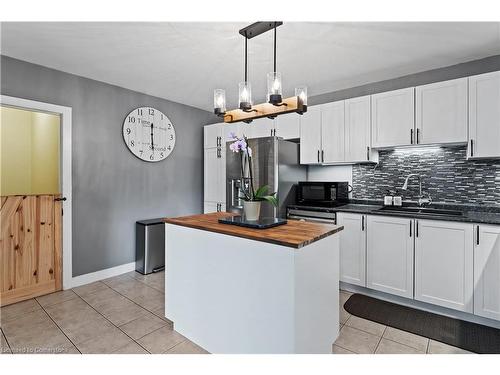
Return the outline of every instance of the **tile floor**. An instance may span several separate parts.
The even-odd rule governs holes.
[[[340,291],[340,333],[338,338],[334,344],[332,352],[335,354],[423,354],[464,354],[469,352],[459,348],[451,346],[420,336],[360,318],[349,314],[343,307],[346,300],[350,297],[351,293],[344,291]]]
[[[164,309],[164,272],[145,276],[135,272],[129,273],[69,290],[58,292],[1,308],[0,313],[0,353],[66,353],[167,354],[199,354],[207,352],[175,331],[171,322],[163,317]],[[333,354],[374,353],[386,354],[467,353],[460,349],[373,322],[350,315],[343,309],[343,305],[351,294],[341,290],[340,297],[340,335],[332,347]]]
[[[164,317],[164,272],[145,276],[135,272],[131,272],[126,274],[72,289],[58,292],[1,308],[0,313],[0,353],[112,353],[143,354],[151,353],[198,354],[207,352],[178,333],[173,330],[171,322]]]

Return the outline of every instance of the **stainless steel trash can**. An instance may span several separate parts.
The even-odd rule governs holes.
[[[147,274],[164,270],[165,266],[165,225],[162,218],[137,221],[136,224],[136,271],[137,271],[143,274]]]

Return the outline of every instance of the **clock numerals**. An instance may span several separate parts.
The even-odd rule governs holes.
[[[160,158],[164,158],[164,153],[162,152],[160,152]]]
[[[143,110],[141,109],[136,110],[139,112],[137,112],[139,116],[142,116],[143,114]]]
[[[131,129],[129,128],[126,129],[127,135],[130,135],[131,133]]]
[[[169,123],[167,126],[167,128],[169,131],[172,127],[173,126]]]
[[[130,123],[134,123],[136,122],[136,118],[131,116],[128,117],[128,122]]]
[[[150,113],[148,114],[153,116],[154,114],[154,109],[150,108],[148,112]]]
[[[134,140],[131,140],[130,143],[131,147],[135,147],[135,143]]]
[[[150,154],[150,160],[154,160],[154,154]]]

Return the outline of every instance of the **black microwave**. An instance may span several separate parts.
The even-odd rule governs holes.
[[[344,203],[348,200],[349,186],[348,182],[309,182],[306,181],[298,183],[297,192],[297,204],[304,205],[309,205],[332,206],[340,203]]]

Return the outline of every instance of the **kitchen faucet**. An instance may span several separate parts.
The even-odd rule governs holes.
[[[419,194],[418,205],[421,206],[425,204],[429,204],[433,201],[428,193],[428,198],[424,198],[422,192],[422,181],[421,176],[417,174],[412,173],[407,176],[407,177],[402,188],[402,190],[407,190],[408,186],[408,182],[410,178],[414,176],[418,177],[419,183]]]

